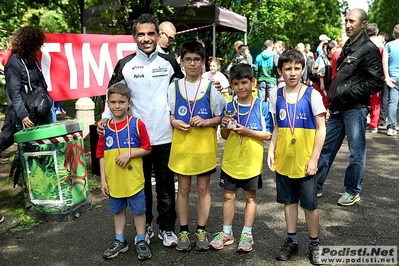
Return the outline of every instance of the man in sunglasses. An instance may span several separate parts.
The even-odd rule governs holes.
[[[176,31],[176,29],[172,23],[168,21],[163,21],[159,26],[159,37],[158,39],[159,51],[163,53],[168,53],[169,50],[171,46],[175,39]]]

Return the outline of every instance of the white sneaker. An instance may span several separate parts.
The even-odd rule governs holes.
[[[159,232],[158,237],[161,240],[163,240],[163,245],[168,247],[172,246],[176,246],[177,244],[177,240],[178,240],[176,235],[175,235],[173,231],[166,231],[164,230]]]
[[[155,234],[154,233],[154,229],[152,224],[148,224],[147,222],[146,227],[146,234],[148,238],[148,239],[153,238]]]
[[[389,128],[387,132],[388,137],[389,136],[393,136],[397,135],[397,131],[395,129]]]
[[[149,245],[150,244],[150,240],[147,234],[146,233],[145,240],[144,241]],[[134,239],[134,243],[136,246],[137,242],[137,235]]]
[[[374,134],[378,133],[378,128],[367,128],[366,132]]]
[[[174,174],[174,178],[175,192],[178,193],[178,178],[177,174]]]

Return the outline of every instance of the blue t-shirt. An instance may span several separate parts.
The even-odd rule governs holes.
[[[323,54],[324,54],[322,47],[323,46],[318,46],[316,50],[317,57],[318,57]]]
[[[388,62],[388,66],[389,76],[395,80],[399,80],[399,39],[396,39],[396,40],[388,42],[385,47],[384,51],[384,55],[388,54],[389,61]],[[394,85],[398,86],[398,83]]]
[[[248,123],[247,120],[248,113],[250,110],[250,105],[239,105],[240,114],[245,114],[240,116],[240,124],[243,125],[247,122],[247,126],[246,127],[252,130],[259,131],[263,131],[267,132],[271,134],[273,132],[274,126],[272,114],[269,111],[269,106],[267,102],[260,101],[258,98],[256,98],[251,113],[254,114],[249,116]],[[226,109],[230,110],[237,107],[237,101],[233,101],[235,102],[230,102],[223,108],[222,113],[222,120],[225,115],[224,113]],[[236,112],[234,116],[234,120],[238,121],[238,113]],[[260,115],[260,108],[262,113]]]

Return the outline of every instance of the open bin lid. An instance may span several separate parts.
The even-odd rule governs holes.
[[[83,122],[70,120],[68,121],[57,122],[38,126],[30,127],[32,128],[27,128],[18,132],[14,135],[14,139],[16,143],[20,143],[51,138],[60,136],[76,132],[83,130]]]

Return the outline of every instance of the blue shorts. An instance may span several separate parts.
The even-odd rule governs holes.
[[[313,210],[317,209],[317,198],[316,194],[317,184],[317,179],[313,176],[308,176],[301,178],[290,178],[286,176],[281,175],[276,172],[277,203],[286,204],[294,204],[300,202],[300,206],[305,209]]]
[[[133,214],[138,215],[144,213],[146,210],[146,202],[145,198],[144,189],[141,190],[141,191],[134,195],[130,197],[126,198],[114,198],[111,196],[109,196],[109,200],[110,210],[112,214],[117,214],[123,210],[129,205],[130,208]]]

